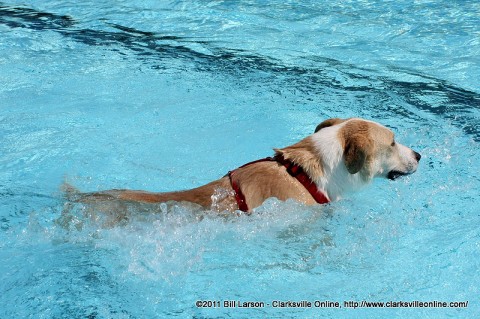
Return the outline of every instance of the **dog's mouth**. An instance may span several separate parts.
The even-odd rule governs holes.
[[[394,180],[401,176],[408,175],[410,174],[408,172],[404,172],[395,170],[393,170],[388,173],[387,178],[391,180]]]

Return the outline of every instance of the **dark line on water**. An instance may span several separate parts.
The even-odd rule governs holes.
[[[400,69],[395,72],[420,77],[424,82],[409,82],[376,75],[374,70],[367,70],[332,59],[318,57],[314,58],[315,67],[287,66],[274,59],[239,50],[226,49],[217,47],[210,42],[197,39],[158,34],[106,22],[105,25],[117,31],[97,30],[79,27],[80,23],[70,16],[38,11],[30,8],[15,6],[9,6],[0,3],[0,23],[11,28],[23,28],[40,31],[50,30],[81,43],[92,46],[121,46],[132,51],[138,59],[149,61],[155,69],[169,69],[168,59],[182,60],[188,62],[185,67],[192,67],[199,71],[225,73],[243,79],[253,72],[263,72],[271,83],[279,83],[281,87],[293,87],[302,92],[310,94],[322,93],[325,88],[337,90],[364,93],[372,93],[388,99],[392,92],[402,97],[405,102],[419,109],[448,119],[461,128],[476,141],[480,141],[480,119],[470,112],[475,109],[480,111],[480,94],[455,86],[446,81],[409,71]],[[382,82],[382,89],[371,85],[347,86],[327,73],[333,69],[338,74],[353,81]],[[440,95],[446,102],[434,106],[418,98],[427,95]],[[195,51],[187,45],[195,43],[209,50],[210,54]],[[401,114],[405,113],[397,108],[389,110]],[[275,76],[282,74],[282,79],[278,80]]]

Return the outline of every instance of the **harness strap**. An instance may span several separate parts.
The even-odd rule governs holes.
[[[239,210],[246,212],[248,212],[248,206],[244,195],[240,188],[239,184],[233,179],[233,176],[235,172],[235,170],[233,171],[229,171],[228,174],[232,188],[235,194],[235,197]]]
[[[330,201],[323,192],[319,190],[317,186],[310,178],[305,172],[302,167],[284,158],[280,155],[277,155],[275,159],[278,162],[282,164],[286,167],[287,171],[291,176],[296,178],[307,190],[310,193],[317,203],[321,204],[325,204],[330,202]]]
[[[262,159],[257,160],[243,165],[236,169],[228,172],[229,179],[233,190],[234,190],[236,200],[239,210],[246,212],[248,212],[248,206],[246,202],[245,196],[241,190],[239,183],[234,179],[234,175],[237,170],[244,167],[260,162],[269,161],[275,161],[284,166],[285,166],[287,171],[291,176],[296,178],[306,189],[310,193],[317,203],[322,204],[329,203],[329,200],[324,193],[319,190],[317,186],[304,171],[302,167],[296,164],[291,161],[286,159],[281,155],[277,155],[274,157],[269,157]]]
[[[271,157],[267,157],[267,158],[256,160],[245,164],[232,171],[229,171],[228,174],[230,182],[235,194],[235,197],[239,210],[246,212],[248,212],[248,206],[246,202],[245,196],[241,190],[239,183],[233,178],[235,171],[246,166],[254,164],[259,162],[270,161],[275,161],[275,159]]]

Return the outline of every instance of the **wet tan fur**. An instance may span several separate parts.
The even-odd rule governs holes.
[[[275,197],[281,200],[293,199],[306,204],[314,204],[315,200],[299,181],[288,173],[284,166],[274,161],[267,161],[252,164],[235,170],[233,178],[241,188],[250,209],[260,206],[267,198]],[[117,200],[151,203],[157,203],[171,201],[195,203],[207,209],[214,207],[218,211],[239,209],[229,179],[226,175],[225,177],[200,187],[189,190],[173,192],[158,193],[130,190],[113,190],[91,193],[86,193],[81,196],[81,202],[92,201]],[[286,158],[303,167],[309,176],[316,177],[322,175],[321,164],[315,155],[309,136],[298,143],[283,149],[277,149],[275,153],[282,154]],[[219,196],[214,200],[216,192],[228,194],[225,196]]]

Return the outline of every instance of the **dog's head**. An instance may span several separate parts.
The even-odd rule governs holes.
[[[316,128],[315,133],[321,136],[326,132],[332,139],[332,133],[339,142],[342,148],[343,154],[343,160],[348,173],[353,174],[359,173],[366,179],[378,176],[385,177],[393,180],[400,176],[410,174],[416,171],[421,155],[409,148],[397,142],[393,132],[387,128],[375,122],[370,121],[357,118],[345,119],[332,118],[321,123]]]

